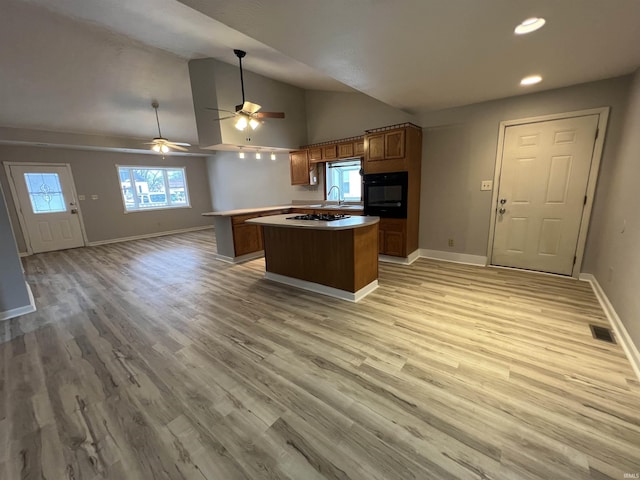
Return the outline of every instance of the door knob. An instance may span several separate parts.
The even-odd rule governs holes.
[[[501,207],[498,211],[501,215],[505,213],[506,211],[507,210],[503,207]]]
[[[75,209],[71,209],[70,213],[73,214],[77,214],[78,212],[78,210],[74,208]]]
[[[505,198],[501,198],[503,199],[499,199],[501,200],[499,201],[501,205],[504,205],[507,201],[507,199]]]

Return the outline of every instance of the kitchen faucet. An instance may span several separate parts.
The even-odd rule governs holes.
[[[327,200],[329,198],[334,188],[336,188],[338,191],[338,205],[340,205],[345,201],[341,200],[340,199],[340,189],[337,185],[333,185],[328,192],[327,196]]]

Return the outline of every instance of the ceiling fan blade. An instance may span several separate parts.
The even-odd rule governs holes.
[[[188,149],[173,143],[169,142],[168,147],[170,147],[170,148],[182,151],[188,151]]]
[[[223,117],[215,119],[213,120],[215,121],[220,121],[225,120],[231,118],[233,118],[237,115],[231,115]]]
[[[285,118],[285,113],[283,112],[258,112],[251,115],[255,118],[277,118],[281,119]]]
[[[185,147],[189,147],[193,145],[190,144],[185,142],[169,142],[173,145],[174,145]]]
[[[235,112],[228,110],[224,109],[220,109],[211,107],[206,107],[207,110],[220,111],[220,112],[235,113]]]
[[[253,114],[257,112],[261,109],[261,106],[257,104],[251,102],[245,101],[242,106],[242,111],[249,114]]]

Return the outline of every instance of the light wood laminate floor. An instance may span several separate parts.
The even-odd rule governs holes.
[[[380,288],[356,305],[265,281],[263,259],[235,266],[214,259],[213,233],[206,231],[25,257],[26,276],[35,296],[39,311],[0,324],[0,479],[303,479],[620,479],[640,473],[640,387],[620,347],[593,340],[587,324],[608,325],[588,283],[532,273],[452,264],[421,259],[410,266],[380,264]]]

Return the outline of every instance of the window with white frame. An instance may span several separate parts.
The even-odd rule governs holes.
[[[126,166],[117,166],[125,212],[159,209],[190,207],[185,167],[152,167]]]
[[[340,200],[350,202],[360,202],[362,199],[362,178],[360,173],[361,167],[361,161],[355,157],[354,159],[331,162],[326,162],[326,200]],[[332,189],[335,185],[339,188]],[[339,193],[340,198],[338,198],[338,189]]]

